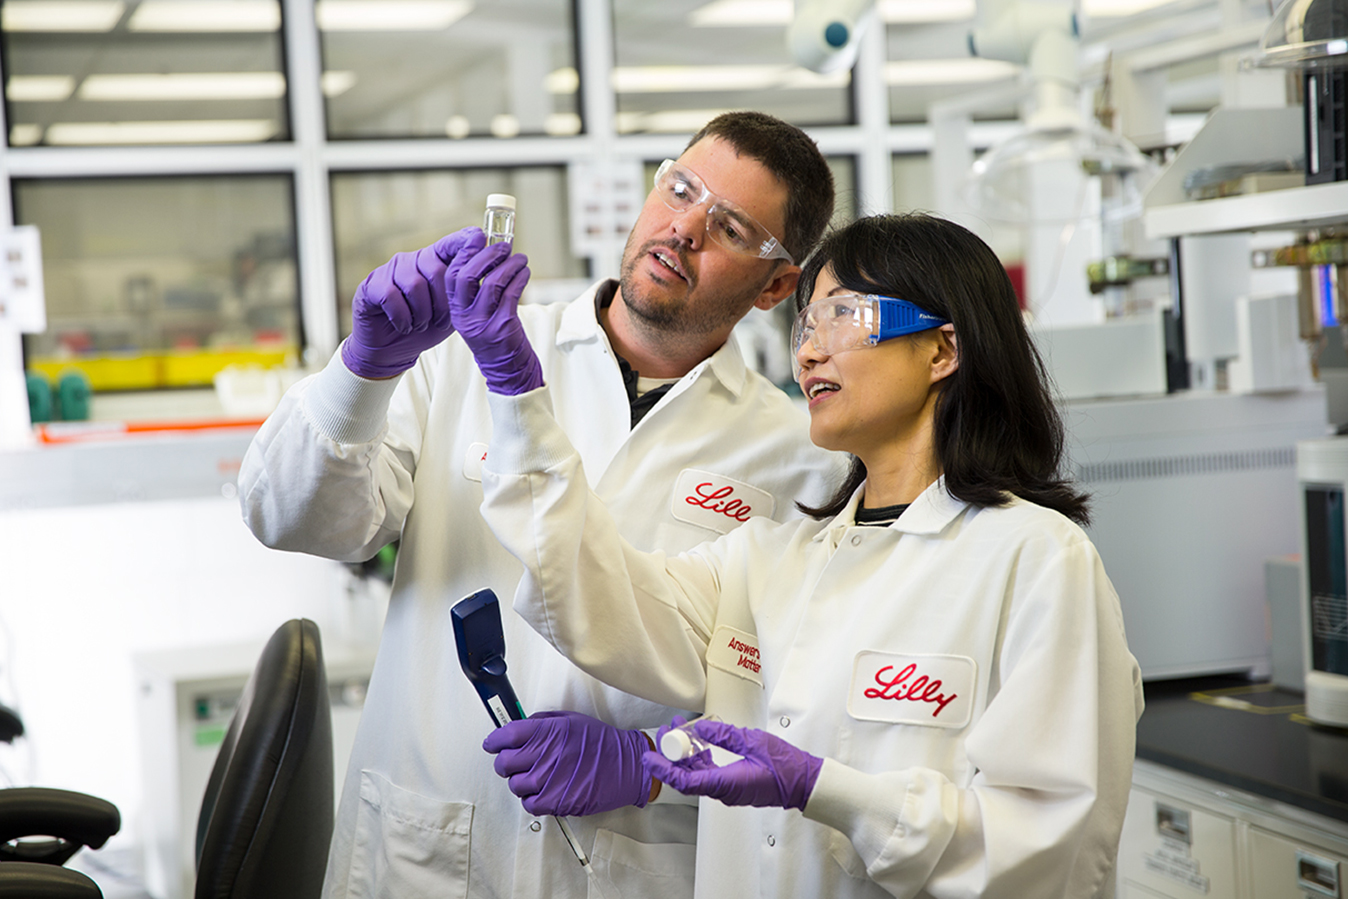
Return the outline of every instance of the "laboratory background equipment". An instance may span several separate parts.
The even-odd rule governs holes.
[[[487,198],[483,229],[486,235],[488,245],[513,242],[516,200],[512,195],[500,193],[492,193]]]
[[[187,899],[193,895],[196,872],[196,845],[192,837],[212,771],[230,723],[266,644],[253,640],[134,653],[133,672],[137,688],[134,709],[140,753],[139,763],[144,792],[138,825],[145,834],[139,863],[146,891],[152,899]],[[332,729],[333,801],[339,800],[374,660],[374,646],[324,639],[322,657]]]
[[[1302,633],[1305,680],[1306,716],[1316,722],[1343,727],[1348,726],[1348,547],[1345,543],[1345,492],[1348,488],[1348,437],[1338,436],[1297,443],[1297,474],[1300,487],[1302,518]]]

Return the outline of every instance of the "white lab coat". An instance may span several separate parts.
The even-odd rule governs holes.
[[[573,709],[625,727],[657,727],[676,711],[609,688],[584,675],[508,610],[522,568],[497,542],[480,517],[480,468],[492,430],[484,382],[462,341],[455,335],[428,353],[396,383],[359,380],[335,358],[323,372],[295,386],[261,429],[244,459],[239,479],[245,519],[261,540],[271,546],[358,561],[402,535],[389,611],[339,806],[325,892],[327,897],[506,896],[567,898],[587,896],[587,879],[553,821],[528,815],[480,746],[492,723],[459,666],[448,613],[454,601],[487,586],[502,598],[509,675],[526,711]],[[568,305],[521,307],[520,314],[563,422],[624,533],[638,546],[679,551],[741,523],[705,507],[741,497],[755,515],[796,518],[794,498],[821,499],[846,461],[809,445],[804,416],[781,391],[747,368],[733,340],[683,378],[633,430],[618,365],[595,317],[593,290]],[[626,896],[690,896],[696,808],[688,803],[625,809],[571,821],[583,844]],[[682,492],[711,482],[731,493],[688,507]]]
[[[528,567],[515,601],[517,611],[590,674],[658,702],[712,712],[730,723],[762,729],[826,760],[804,812],[701,803],[697,851],[698,897],[1090,897],[1108,888],[1130,784],[1136,721],[1142,710],[1140,671],[1126,647],[1117,597],[1085,532],[1056,512],[1014,498],[1005,508],[976,508],[951,497],[937,480],[888,528],[855,526],[857,498],[832,521],[755,522],[681,555],[644,554],[623,543],[601,503],[586,487],[581,461],[552,419],[546,387],[518,397],[492,397],[495,431],[484,482],[484,514],[495,532]]]

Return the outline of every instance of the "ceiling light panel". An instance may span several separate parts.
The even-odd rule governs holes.
[[[194,32],[211,33],[276,32],[281,28],[281,10],[278,0],[166,0],[142,0],[128,22],[128,29],[137,32]]]
[[[978,58],[957,58],[949,59],[891,61],[885,64],[886,83],[891,86],[950,85],[993,81],[1017,77],[1021,68],[1003,61]]]
[[[354,71],[346,70],[329,70],[323,72],[320,79],[321,89],[324,96],[330,98],[339,96],[352,88],[358,80],[358,76]]]
[[[284,76],[278,72],[122,74],[91,75],[85,78],[77,94],[79,99],[89,101],[157,101],[274,99],[284,96],[286,87]]]
[[[847,85],[850,73],[845,71],[836,75],[821,75],[799,67],[779,65],[739,65],[735,66],[671,66],[617,67],[612,72],[612,87],[619,94],[680,92],[706,92],[778,89],[809,89]]]
[[[1082,10],[1086,15],[1099,18],[1118,17],[1123,17],[1145,12],[1172,2],[1172,0],[1083,0]]]
[[[252,120],[227,120],[55,123],[46,129],[46,143],[50,145],[111,145],[261,142],[278,134],[278,125],[274,120],[256,119]]]
[[[72,76],[65,75],[47,76],[16,76],[11,77],[6,85],[5,92],[7,99],[13,102],[58,102],[68,99],[74,90],[75,80]]]
[[[793,0],[714,0],[690,12],[688,19],[689,24],[695,27],[708,27],[785,26],[793,20]]]
[[[315,11],[318,27],[324,31],[414,31],[447,29],[473,10],[473,3],[466,0],[316,0]]]
[[[695,27],[785,27],[794,17],[793,0],[714,0],[697,8],[689,14],[688,23]],[[892,24],[910,24],[963,21],[971,21],[975,13],[975,0],[879,0],[876,6],[882,21]],[[1129,0],[1129,2],[1144,2],[1144,0]]]
[[[0,28],[7,32],[109,32],[120,22],[126,4],[120,0],[6,0],[0,8]]]
[[[891,24],[912,24],[946,22],[972,21],[975,14],[975,0],[879,0],[877,7],[882,21]]]

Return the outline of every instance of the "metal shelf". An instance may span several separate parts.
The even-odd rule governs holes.
[[[1216,108],[1197,134],[1178,154],[1147,192],[1144,202],[1143,224],[1149,240],[1195,235],[1268,230],[1305,230],[1348,222],[1348,182],[1315,185],[1206,200],[1189,200],[1183,187],[1189,173],[1216,166],[1296,159],[1304,153],[1301,107],[1276,108]]]
[[[1158,239],[1190,235],[1263,230],[1303,230],[1323,227],[1348,221],[1348,181],[1264,193],[1179,203],[1151,208],[1144,213],[1144,226],[1149,239]]]

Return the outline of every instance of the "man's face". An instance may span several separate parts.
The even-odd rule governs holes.
[[[633,318],[650,328],[687,334],[727,334],[737,321],[752,308],[760,293],[786,263],[740,254],[711,239],[706,229],[707,203],[681,211],[671,210],[655,192],[650,193],[625,246],[621,272],[621,295]],[[785,231],[786,188],[763,166],[751,158],[738,156],[730,144],[711,136],[690,147],[677,161],[700,177],[710,191],[738,205],[780,239]]]

